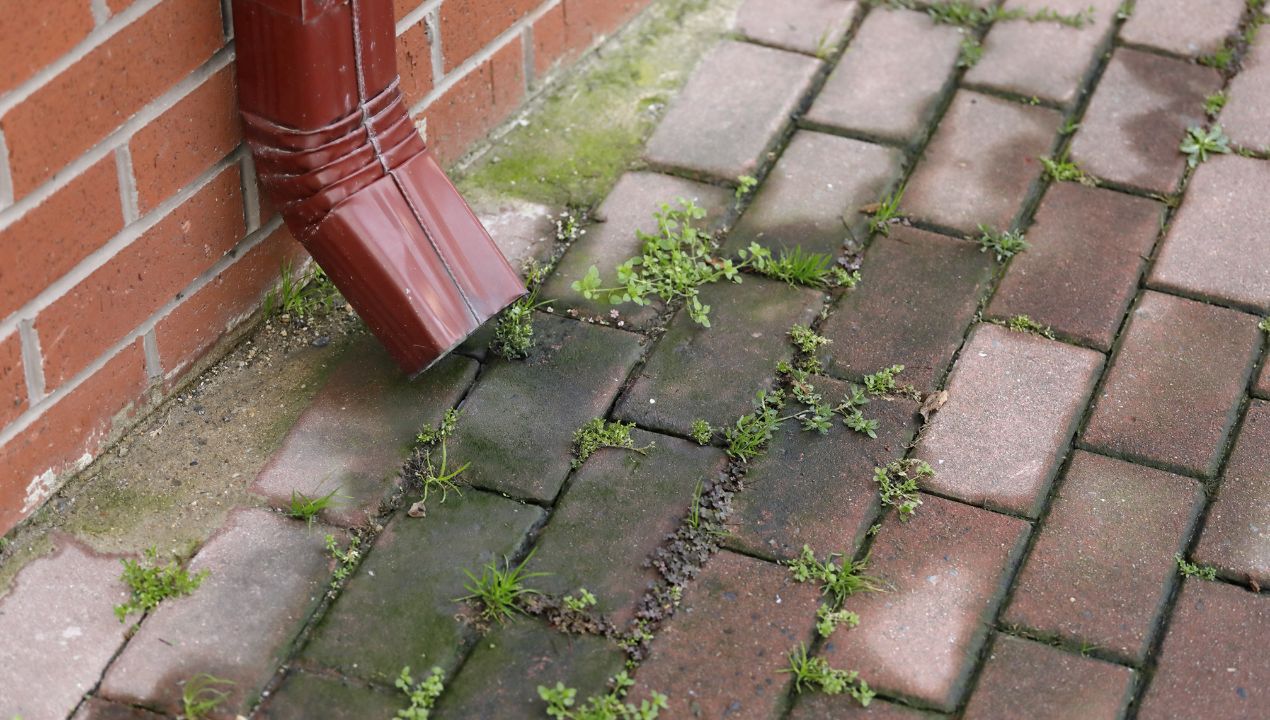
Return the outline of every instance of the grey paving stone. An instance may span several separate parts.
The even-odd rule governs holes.
[[[1223,574],[1240,580],[1251,579],[1263,587],[1270,587],[1270,519],[1265,511],[1270,505],[1270,402],[1253,401],[1248,410],[1219,487],[1216,500],[1210,510],[1195,557],[1199,562],[1218,567]]]
[[[364,720],[368,718],[394,718],[397,711],[409,705],[408,698],[399,691],[387,692],[373,689],[350,681],[328,678],[297,671],[289,674],[281,686],[263,705],[254,717],[272,720]],[[429,667],[411,667],[412,675],[417,682],[427,675]]]
[[[1187,56],[1211,54],[1220,48],[1228,35],[1236,31],[1245,7],[1243,0],[1205,0],[1201,5],[1189,0],[1153,0],[1135,4],[1132,14],[1121,30],[1122,41],[1161,49]]]
[[[738,10],[735,28],[740,35],[763,44],[812,55],[822,55],[836,48],[859,11],[859,4],[853,0],[782,0],[778,3],[767,0],[749,0]]]
[[[1218,118],[1226,133],[1237,146],[1270,152],[1270,124],[1264,121],[1270,114],[1270,36],[1260,32],[1257,39],[1242,60],[1242,69],[1231,82],[1228,91],[1228,102]]]
[[[975,720],[1005,720],[1016,717],[1023,707],[1028,714],[1053,720],[1113,720],[1122,716],[1132,698],[1135,684],[1134,672],[1126,667],[1066,652],[1059,649],[1027,640],[997,635],[975,691],[971,697],[963,717]]]

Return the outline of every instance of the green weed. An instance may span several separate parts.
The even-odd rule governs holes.
[[[793,675],[795,688],[799,694],[806,690],[819,691],[829,695],[848,693],[863,706],[867,707],[876,695],[860,677],[856,671],[845,671],[833,668],[823,658],[810,656],[804,643],[799,648],[788,655],[789,666],[781,671]]]
[[[394,683],[409,699],[410,703],[409,707],[398,711],[395,717],[401,720],[428,720],[437,700],[444,690],[444,670],[439,667],[433,667],[429,675],[417,684],[411,674],[411,667],[405,666]]]
[[[277,314],[293,315],[301,318],[321,312],[329,312],[334,305],[337,291],[323,270],[315,264],[303,276],[296,276],[289,261],[282,266],[278,286],[267,293],[264,305],[264,313],[267,318]]]
[[[887,395],[895,392],[900,389],[896,381],[897,376],[905,369],[903,365],[896,364],[864,377],[863,379],[866,391],[874,395]]]
[[[1022,233],[1016,230],[1000,232],[996,231],[989,227],[981,224],[979,228],[981,234],[978,240],[982,252],[991,251],[995,256],[997,262],[1002,262],[1027,249],[1027,244]]]
[[[539,591],[526,587],[524,582],[530,579],[548,575],[541,572],[526,572],[525,567],[535,554],[536,548],[518,565],[513,568],[505,556],[501,568],[497,561],[492,561],[483,566],[481,576],[477,576],[469,570],[464,570],[469,580],[464,586],[469,594],[456,599],[456,601],[478,600],[482,607],[482,617],[492,621],[502,622],[513,617],[516,612],[522,612],[519,604],[522,597],[539,594]]]
[[[650,692],[650,697],[637,706],[623,701],[634,682],[626,672],[620,672],[612,681],[613,686],[609,693],[589,698],[574,710],[577,700],[577,691],[559,682],[553,687],[537,686],[539,697],[547,703],[546,714],[556,720],[657,720],[661,710],[668,709],[667,697],[655,691]]]
[[[595,595],[585,588],[579,588],[577,596],[568,595],[561,599],[563,603],[568,609],[578,613],[584,612],[588,609],[596,605],[598,601]]]
[[[901,520],[908,520],[922,503],[918,493],[919,481],[932,479],[935,473],[932,467],[924,461],[913,459],[893,461],[882,467],[876,467],[874,473],[874,482],[878,484],[883,505],[897,508]]]
[[[361,538],[357,535],[352,535],[347,549],[341,549],[334,535],[328,534],[325,538],[325,546],[328,553],[336,562],[336,566],[330,586],[332,592],[340,587],[356,568],[362,556],[360,548]]]
[[[822,637],[827,638],[831,636],[839,626],[845,625],[849,628],[858,627],[860,620],[858,614],[844,609],[840,610],[833,610],[831,606],[822,603],[817,610],[817,622],[816,626],[818,634]]]
[[[237,684],[232,681],[214,676],[206,673],[199,673],[184,682],[182,692],[183,720],[201,720],[227,700],[229,696],[228,688]]]
[[[728,444],[726,453],[731,457],[747,462],[759,456],[764,452],[774,433],[781,423],[780,410],[784,407],[785,397],[782,391],[765,392],[761,390],[756,397],[754,412],[738,418],[735,425],[725,430],[725,438]]]
[[[1051,328],[1033,320],[1028,315],[1015,315],[1006,321],[1005,326],[1010,330],[1014,332],[1033,334],[1051,339],[1055,339]]]
[[[1097,181],[1082,170],[1076,163],[1069,160],[1065,155],[1057,159],[1045,157],[1040,158],[1047,177],[1056,182],[1077,182],[1088,187],[1097,187]]]
[[[692,439],[702,446],[709,445],[713,437],[714,431],[708,422],[703,419],[695,419],[692,424],[691,429],[691,435]]]
[[[737,187],[734,194],[735,200],[739,203],[751,194],[758,184],[758,180],[754,177],[749,175],[743,175],[737,178]]]
[[[960,68],[972,68],[982,59],[983,53],[983,46],[977,37],[969,34],[963,34],[960,44],[960,49],[956,66]]]
[[[787,332],[796,348],[801,352],[808,355],[814,355],[819,349],[832,343],[831,340],[814,332],[809,326],[796,324]]]
[[[456,433],[460,412],[454,409],[447,409],[438,426],[425,425],[416,436],[416,441],[423,460],[417,477],[423,487],[422,502],[426,503],[431,492],[438,491],[442,494],[441,503],[445,502],[451,490],[463,495],[455,480],[470,467],[471,463],[465,463],[456,469],[450,470],[448,462],[448,440]]]
[[[794,285],[817,288],[826,288],[844,286],[852,289],[859,281],[858,273],[850,273],[833,263],[833,258],[827,254],[806,252],[799,245],[790,250],[781,250],[779,256],[773,256],[771,251],[754,242],[746,249],[742,249],[739,254],[743,261],[741,267],[749,267],[756,273]]]
[[[865,574],[868,559],[853,561],[839,554],[831,554],[825,562],[819,561],[809,546],[804,545],[799,557],[788,563],[795,580],[799,582],[815,582],[821,585],[822,594],[832,596],[834,605],[840,607],[846,598],[861,592],[877,592],[884,589],[881,579]]]
[[[1193,169],[1199,164],[1208,160],[1210,154],[1225,154],[1230,153],[1229,140],[1220,125],[1213,125],[1208,131],[1196,125],[1188,128],[1186,136],[1179,146],[1180,151],[1186,155],[1188,166]]]
[[[629,450],[646,455],[648,450],[655,446],[653,442],[643,447],[636,447],[630,433],[635,427],[635,423],[608,422],[600,418],[596,418],[589,421],[575,432],[573,439],[574,457],[570,464],[574,469],[578,468],[595,452],[603,448],[612,448]]]
[[[899,207],[906,190],[905,186],[901,186],[873,206],[867,207],[863,210],[871,215],[869,226],[870,231],[885,236],[889,236],[890,226],[903,217]]]
[[[1210,566],[1206,566],[1195,563],[1189,562],[1179,553],[1175,557],[1179,572],[1185,577],[1212,581],[1217,579],[1217,569]]]
[[[549,303],[549,300],[539,300],[539,292],[547,270],[535,262],[531,262],[525,270],[528,294],[517,300],[500,314],[495,324],[494,336],[490,344],[490,350],[499,357],[510,360],[527,357],[533,346],[534,329],[533,324],[533,314],[536,309]]]
[[[154,609],[166,599],[186,596],[192,594],[209,574],[207,569],[192,575],[174,560],[163,566],[157,565],[157,549],[153,546],[145,550],[141,562],[126,558],[121,561],[124,567],[121,579],[132,590],[128,601],[114,607],[114,613],[122,624],[130,613],[144,613]]]
[[[1233,69],[1235,58],[1235,50],[1226,44],[1213,53],[1197,58],[1197,62],[1202,65],[1222,71],[1227,71]]]
[[[1216,117],[1226,105],[1228,97],[1225,91],[1219,91],[1206,97],[1204,105],[1206,115],[1212,118]]]
[[[1265,332],[1270,333],[1270,316],[1267,316],[1260,321],[1258,325],[1259,329]]]
[[[288,515],[293,518],[303,520],[311,527],[320,513],[329,507],[339,490],[337,487],[336,489],[324,496],[316,497],[310,497],[297,490],[292,491]]]

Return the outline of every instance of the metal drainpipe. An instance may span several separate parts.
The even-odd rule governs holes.
[[[287,225],[407,374],[417,374],[458,345],[480,325],[525,293],[524,285],[418,136],[399,89],[392,0],[233,0],[240,113],[262,187],[280,211]]]

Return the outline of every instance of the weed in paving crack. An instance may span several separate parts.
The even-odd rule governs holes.
[[[1213,53],[1202,56],[1196,59],[1199,64],[1224,72],[1233,69],[1236,56],[1234,49],[1228,45],[1224,45]]]
[[[166,599],[186,596],[192,594],[209,574],[207,569],[192,575],[174,560],[162,566],[157,565],[157,548],[151,547],[144,552],[141,562],[126,558],[121,561],[124,567],[121,579],[132,591],[127,602],[114,606],[114,613],[122,624],[130,613],[145,613],[155,608]]]
[[[1040,157],[1047,178],[1057,182],[1077,182],[1088,187],[1097,187],[1097,181],[1082,170],[1076,163],[1069,160],[1065,154],[1057,158]]]
[[[411,674],[411,667],[404,666],[394,685],[408,697],[410,704],[407,708],[398,711],[395,716],[400,720],[428,720],[437,700],[444,690],[444,670],[439,667],[433,667],[428,676],[417,683]]]
[[[321,312],[329,311],[334,305],[338,292],[323,270],[315,265],[308,272],[301,276],[296,276],[289,261],[282,266],[278,286],[267,294],[264,303],[264,315],[269,318],[275,314],[284,314],[293,315],[301,318]]]
[[[847,287],[852,289],[859,281],[859,273],[851,273],[833,263],[833,259],[827,254],[807,252],[797,245],[791,250],[782,249],[775,257],[771,251],[753,242],[749,247],[739,252],[745,266],[762,275],[794,285],[816,288]]]
[[[983,47],[978,38],[963,31],[958,58],[956,66],[960,68],[972,68],[982,59],[983,53]]]
[[[1268,316],[1259,321],[1258,327],[1264,332],[1270,333],[1270,316]]]
[[[533,314],[536,309],[549,303],[549,300],[539,300],[539,291],[547,270],[532,260],[525,269],[525,282],[529,293],[516,301],[499,315],[495,323],[494,335],[489,347],[494,354],[505,359],[513,360],[527,357],[533,346]]]
[[[879,202],[861,208],[862,213],[870,215],[869,227],[870,231],[885,236],[889,236],[890,226],[899,221],[902,217],[899,206],[905,192],[905,187],[901,186]]]
[[[1186,135],[1178,149],[1187,156],[1187,163],[1190,168],[1195,168],[1201,163],[1208,160],[1210,154],[1230,154],[1229,140],[1220,125],[1215,125],[1207,130],[1198,126],[1189,127]]]
[[[822,604],[817,610],[817,622],[816,626],[818,634],[824,638],[830,637],[838,627],[844,625],[849,628],[858,627],[860,620],[858,614],[844,609],[834,610],[830,605]]]
[[[868,563],[867,559],[854,561],[836,553],[830,555],[826,561],[819,561],[810,547],[805,544],[798,558],[788,562],[793,578],[799,582],[814,582],[820,584],[822,594],[831,596],[836,606],[840,606],[848,597],[861,592],[877,592],[884,589],[882,581],[865,573]]]
[[[1187,561],[1181,554],[1177,554],[1175,558],[1179,572],[1185,577],[1212,581],[1216,580],[1217,574],[1216,568]]]
[[[290,507],[287,514],[293,518],[305,521],[310,528],[320,513],[327,509],[337,494],[339,489],[337,488],[325,496],[310,497],[297,490],[293,490],[290,501]]]
[[[914,459],[894,460],[883,467],[875,467],[874,480],[879,487],[882,505],[897,508],[901,520],[908,520],[922,503],[918,494],[919,480],[928,480],[935,475],[933,468],[926,462]]]
[[[636,447],[630,433],[635,427],[635,423],[608,422],[599,417],[589,421],[574,433],[573,442],[574,457],[570,465],[575,469],[579,467],[593,454],[603,448],[612,448],[629,450],[641,454],[646,454],[655,445],[651,442],[643,447]]]
[[[818,334],[806,325],[796,324],[788,331],[788,335],[796,349],[807,355],[814,355],[819,349],[833,343],[830,339]]]
[[[340,547],[334,535],[328,534],[325,538],[325,546],[328,553],[336,562],[336,566],[330,586],[331,595],[343,584],[356,568],[362,556],[360,548],[361,538],[357,535],[352,535],[348,546],[345,550]]]
[[[657,720],[661,710],[668,708],[667,696],[655,691],[650,692],[650,698],[642,701],[639,706],[623,701],[634,682],[625,671],[612,678],[612,689],[606,694],[588,698],[582,705],[577,705],[577,691],[559,682],[553,687],[539,685],[537,689],[539,697],[547,703],[546,715],[557,720]]]
[[[873,395],[888,395],[901,389],[895,379],[905,369],[903,365],[896,364],[880,370],[863,378],[865,389]]]
[[[1027,249],[1027,244],[1022,233],[1017,230],[999,232],[985,225],[979,225],[980,235],[978,241],[982,252],[992,251],[997,262],[1002,262]]]
[[[471,463],[466,463],[455,469],[450,468],[448,458],[448,441],[456,433],[460,415],[459,410],[448,409],[438,425],[425,425],[416,436],[416,445],[406,466],[406,476],[422,484],[422,498],[411,507],[409,514],[413,517],[423,517],[426,513],[426,503],[431,493],[440,491],[441,503],[445,502],[450,491],[463,495],[455,480],[470,467]]]
[[[205,673],[200,673],[185,681],[182,688],[182,697],[183,719],[188,720],[200,720],[224,703],[229,697],[228,688],[236,685],[233,681],[221,678]]]
[[[845,671],[833,668],[822,658],[809,655],[805,644],[801,644],[798,649],[788,654],[789,666],[780,671],[793,675],[796,692],[802,693],[806,690],[822,692],[831,695],[848,693],[863,706],[868,706],[875,695],[866,682],[861,679],[856,671]]]
[[[713,437],[714,430],[706,420],[702,419],[696,419],[692,422],[691,429],[691,435],[692,439],[702,446],[709,445]]]
[[[515,612],[524,612],[520,605],[527,596],[540,594],[539,591],[526,587],[524,582],[532,578],[546,576],[545,572],[526,572],[525,567],[535,554],[536,548],[518,565],[513,567],[505,556],[501,566],[497,560],[485,564],[479,577],[469,570],[463,570],[470,580],[463,586],[469,594],[456,599],[456,602],[475,600],[479,602],[482,608],[482,617],[500,623],[514,616]]]
[[[563,604],[571,611],[580,613],[586,611],[597,604],[597,599],[594,594],[585,588],[579,588],[577,596],[570,595],[565,596],[562,600]]]
[[[735,200],[740,203],[753,192],[759,182],[755,177],[748,175],[742,175],[737,178],[737,187],[734,194]]]
[[[1206,97],[1204,105],[1206,115],[1212,118],[1216,117],[1226,105],[1228,98],[1225,91],[1219,91]]]
[[[1054,335],[1051,328],[1031,319],[1028,315],[1016,315],[1005,321],[1005,326],[1010,330],[1014,332],[1033,334],[1050,339],[1054,339]]]
[[[762,454],[782,421],[780,410],[784,407],[785,395],[780,391],[760,391],[756,396],[754,412],[744,415],[737,420],[734,426],[725,429],[725,437],[728,443],[727,452],[729,456],[745,462],[755,458]]]

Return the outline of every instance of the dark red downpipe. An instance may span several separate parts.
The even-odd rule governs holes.
[[[422,371],[525,292],[523,284],[425,146],[414,127],[399,89],[392,0],[234,0],[233,7],[241,117],[263,188],[280,210],[287,225],[405,371],[412,374]]]

